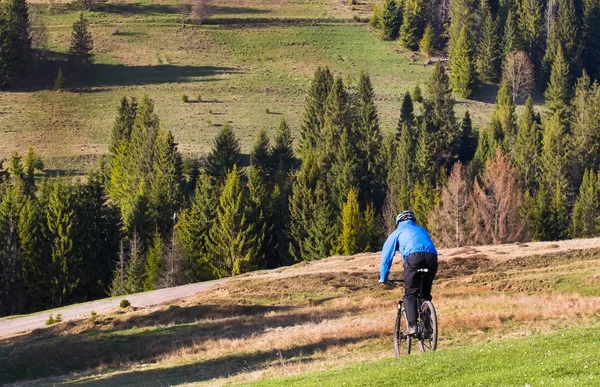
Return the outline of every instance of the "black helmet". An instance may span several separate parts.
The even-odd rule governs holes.
[[[396,218],[396,225],[397,225],[401,222],[409,220],[416,222],[416,218],[414,214],[411,210],[406,210],[399,213]]]

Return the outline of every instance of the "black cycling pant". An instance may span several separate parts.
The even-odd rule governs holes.
[[[424,299],[431,301],[432,297],[431,294],[432,284],[438,268],[438,259],[436,254],[425,252],[420,253],[414,253],[409,255],[404,262],[404,276],[405,292],[404,301],[406,312],[407,321],[409,325],[416,325],[417,319],[417,295],[420,290],[420,281],[421,275],[423,275],[422,292]],[[425,268],[429,270],[427,273],[418,273],[417,269]]]

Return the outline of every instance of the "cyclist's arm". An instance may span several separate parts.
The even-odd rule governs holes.
[[[384,244],[382,250],[380,268],[380,282],[386,282],[388,279],[389,272],[392,264],[393,258],[398,248],[397,232],[393,232],[388,238]]]

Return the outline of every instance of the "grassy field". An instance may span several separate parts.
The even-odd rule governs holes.
[[[404,357],[400,359],[388,359],[325,372],[314,373],[297,377],[263,381],[251,384],[251,386],[317,386],[321,387],[346,385],[351,386],[391,386],[408,385],[431,386],[469,386],[492,385],[515,386],[546,385],[563,386],[567,385],[588,386],[597,386],[600,382],[600,358],[597,354],[597,349],[600,344],[600,326],[586,329],[573,329],[554,334],[538,335],[529,338],[508,340],[504,342],[455,348],[449,350],[417,356]]]
[[[0,383],[28,380],[31,385],[69,384],[134,386],[153,379],[171,385],[194,383],[220,385],[303,374],[393,357],[392,332],[396,301],[402,289],[391,290],[377,284],[378,254],[364,254],[351,257],[337,257],[239,277],[191,298],[152,308],[133,308],[99,316],[95,322],[86,319],[58,324],[49,328],[11,337],[0,338],[0,362],[3,366]],[[438,361],[440,373],[454,356],[457,383],[470,368],[462,359],[488,349],[508,354],[511,339],[531,337],[535,344],[537,335],[599,326],[600,316],[600,250],[588,248],[597,242],[582,246],[579,241],[498,246],[445,250],[440,253],[441,264],[434,288],[434,300],[440,320],[439,358],[412,355],[398,366]],[[585,358],[568,345],[556,348],[557,353],[572,351],[578,362]],[[506,367],[489,373],[490,378],[502,377]],[[401,265],[395,264],[392,269],[392,277],[401,276]],[[474,349],[450,350],[474,344],[483,346]],[[360,368],[350,372],[352,378],[362,375]],[[498,363],[506,355],[491,355]],[[319,379],[320,375],[309,375],[308,381]],[[589,335],[599,335],[595,327]],[[567,334],[578,338],[574,330]]]
[[[206,154],[219,127],[227,120],[231,123],[242,143],[242,151],[249,151],[256,131],[263,126],[272,135],[280,118],[285,117],[296,132],[300,125],[306,89],[315,68],[326,65],[351,83],[361,71],[366,71],[372,76],[383,127],[389,130],[395,126],[403,93],[426,80],[431,68],[422,66],[423,58],[400,51],[395,42],[382,42],[367,24],[354,21],[355,16],[367,18],[370,6],[366,2],[353,7],[343,0],[267,0],[249,1],[215,0],[211,8],[212,15],[202,27],[180,27],[177,2],[173,0],[109,1],[99,4],[86,15],[90,18],[97,63],[85,73],[72,74],[67,71],[68,91],[56,92],[50,90],[59,67],[65,67],[72,23],[78,16],[77,6],[58,1],[47,18],[50,44],[44,65],[34,68],[29,77],[9,91],[0,92],[0,155],[6,158],[14,151],[24,152],[30,143],[47,161],[48,168],[59,170],[90,167],[106,150],[118,101],[123,95],[141,96],[146,94],[155,100],[157,111],[165,128],[173,131],[182,153],[196,156]],[[495,94],[495,87],[484,89],[477,101],[460,101],[457,110],[471,109],[476,122],[487,122]],[[46,9],[48,3],[35,0],[30,6]],[[181,102],[182,94],[188,94],[191,103]],[[119,35],[113,35],[114,27],[119,26]]]

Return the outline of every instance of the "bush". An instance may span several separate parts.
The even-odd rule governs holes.
[[[131,304],[127,299],[122,299],[124,300],[121,300],[120,304],[120,308],[127,308],[132,305]]]
[[[48,319],[46,320],[45,325],[48,326],[56,323],[56,321],[53,316],[54,315],[50,314]]]
[[[267,107],[265,110],[266,114],[270,114],[270,111]]]
[[[98,316],[96,312],[94,311],[92,311],[90,315],[89,321],[93,323],[96,323],[98,320]]]
[[[62,316],[60,313],[56,315],[55,322],[62,322]]]
[[[373,5],[373,12],[369,22],[372,27],[378,29],[382,28],[381,27],[381,20],[382,10],[381,6],[377,5]]]
[[[197,101],[200,102],[202,102],[202,95],[198,95],[197,97]]]
[[[185,94],[181,96],[183,97],[181,98],[182,102],[187,103],[189,100],[188,96]]]
[[[358,3],[358,1],[356,0],[349,0],[349,5],[357,5]]]

